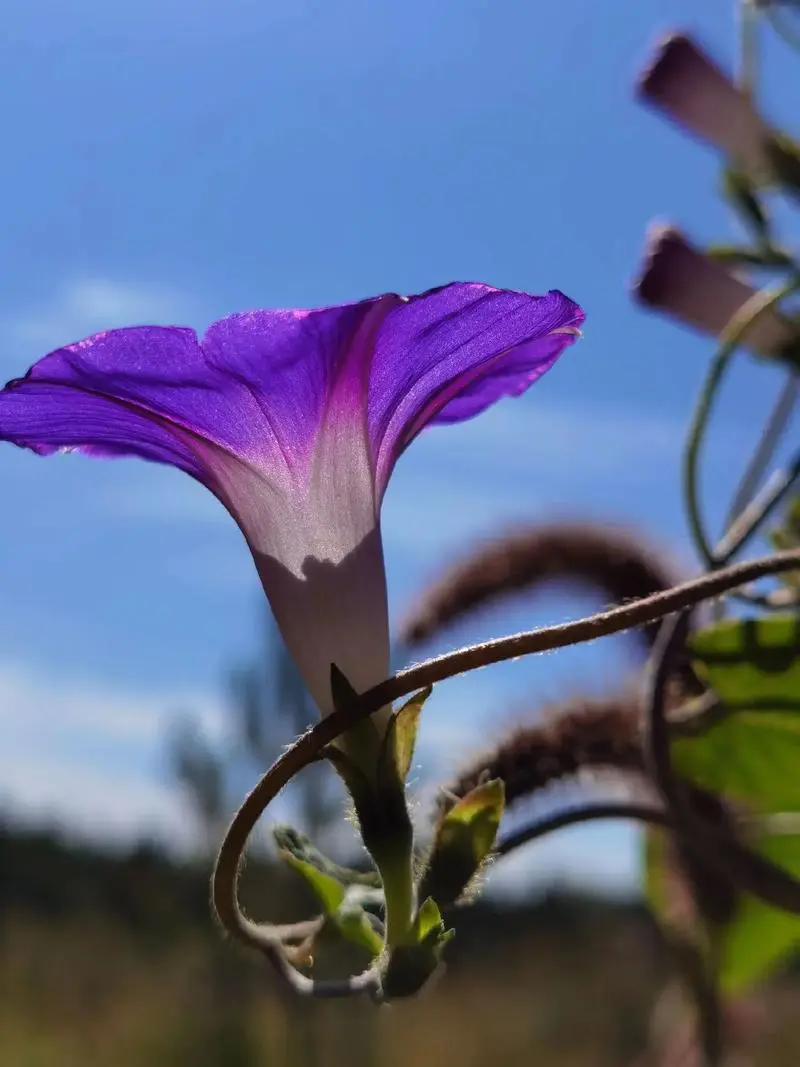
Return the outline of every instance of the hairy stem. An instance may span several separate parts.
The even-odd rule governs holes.
[[[318,757],[323,748],[355,723],[398,698],[451,676],[498,662],[583,642],[655,621],[660,618],[764,577],[800,568],[800,550],[791,550],[743,563],[699,577],[667,591],[576,621],[502,638],[455,651],[399,673],[362,694],[351,703],[328,716],[295,741],[270,768],[246,798],[229,827],[219,851],[212,879],[212,901],[219,923],[232,936],[264,953],[280,968],[288,965],[274,937],[245,917],[238,902],[239,870],[249,835],[268,805],[295,775]],[[349,982],[362,982],[362,989],[374,989],[374,975],[367,974]],[[329,995],[351,995],[337,990]],[[310,980],[298,975],[304,984]]]

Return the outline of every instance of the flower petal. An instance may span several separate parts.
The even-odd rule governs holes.
[[[471,283],[456,283],[415,297],[389,313],[378,333],[370,378],[368,405],[369,432],[379,491],[383,492],[395,461],[412,440],[428,423],[460,421],[474,416],[504,396],[519,395],[551,367],[562,351],[577,338],[584,314],[578,306],[557,290],[540,297]]]
[[[756,179],[770,172],[770,163],[765,144],[773,133],[753,107],[748,97],[691,38],[683,33],[668,35],[658,46],[647,69],[639,79],[638,92],[642,100],[657,108],[674,122],[699,139],[719,148]]]
[[[308,311],[258,311],[232,316],[212,325],[200,341],[192,330],[167,327],[140,327],[106,332],[52,353],[0,393],[0,438],[45,453],[68,447],[104,455],[130,454],[180,467],[208,486],[225,503],[245,534],[284,637],[323,713],[331,710],[330,666],[333,661],[359,690],[379,681],[389,669],[388,615],[379,522],[380,499],[396,458],[427,423],[469,418],[503,396],[520,393],[548,369],[575,336],[584,314],[560,292],[534,297],[475,284],[456,284],[407,299],[390,294],[356,304]]]
[[[173,378],[172,388],[193,365],[198,353],[196,335],[190,329],[142,327],[108,332],[59,350],[39,361],[23,378],[12,380],[0,393],[0,435],[4,439],[42,454],[77,448],[98,455],[134,454],[150,460],[174,465],[200,478],[203,469],[191,446],[192,432],[202,432],[194,416],[173,426],[164,410],[163,395],[171,390],[162,383],[164,373]],[[160,382],[148,372],[159,367],[162,378]]]
[[[71,446],[109,454],[127,453],[174,464],[202,478],[203,468],[186,443],[195,435],[261,467],[273,463],[279,471],[308,460],[331,387],[349,353],[358,348],[359,329],[370,316],[398,302],[399,298],[379,298],[355,304],[310,311],[261,311],[231,316],[210,327],[201,343],[190,329],[167,327],[136,327],[105,332],[61,349],[39,361],[25,377],[9,384],[0,396],[2,437],[44,453]]]
[[[659,310],[703,333],[719,336],[744,304],[757,292],[754,288],[731,272],[727,267],[693,246],[680,230],[673,226],[657,223],[648,228],[643,269],[633,286],[634,295],[641,304]],[[796,327],[776,309],[761,314],[750,326],[742,341],[743,345],[759,355],[780,356],[796,339]]]

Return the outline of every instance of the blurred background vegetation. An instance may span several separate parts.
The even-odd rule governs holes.
[[[221,939],[208,914],[208,879],[214,843],[251,766],[264,766],[311,717],[305,692],[269,621],[265,629],[266,656],[232,671],[226,684],[234,730],[224,746],[207,739],[187,708],[166,740],[177,790],[183,790],[208,849],[180,860],[147,842],[116,853],[51,831],[3,825],[0,837],[0,1062],[18,1067],[162,1067],[186,1063],[198,1067],[335,1067],[407,1067],[554,1065],[565,1067],[661,1064],[690,1067],[680,1048],[663,1058],[689,1020],[676,990],[674,963],[650,914],[641,903],[556,889],[522,902],[485,897],[461,910],[445,974],[425,995],[378,1010],[370,1002],[286,1000],[262,962]],[[796,1025],[800,972],[789,964],[753,997],[735,1007],[747,1023],[746,1045],[758,1063],[789,1067],[799,1062],[800,1038]],[[256,845],[246,871],[244,904],[255,917],[281,922],[309,917],[316,909],[303,884]],[[341,833],[341,799],[328,768],[321,767],[293,782],[291,803],[300,824],[353,860]],[[344,973],[360,964],[339,943],[321,944],[321,972]],[[765,1027],[759,1007],[769,1001],[769,1021]],[[590,569],[601,579],[595,551]]]

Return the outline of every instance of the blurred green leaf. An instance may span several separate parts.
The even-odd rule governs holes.
[[[703,952],[713,944],[719,982],[723,992],[733,994],[743,991],[767,975],[800,944],[800,916],[776,908],[749,894],[740,894],[732,919],[728,924],[703,931],[696,928],[693,910],[688,898],[689,887],[678,882],[683,876],[672,864],[667,849],[667,842],[662,832],[648,832],[644,842],[645,892],[649,906],[665,929],[683,939],[690,938]],[[800,835],[771,835],[756,846],[758,852],[800,877]]]
[[[745,802],[758,812],[776,812],[800,810],[800,721],[795,712],[759,711],[740,711],[724,719],[699,738],[677,740],[673,744],[673,759],[676,770],[685,777],[711,791]]]
[[[800,943],[800,916],[773,907],[748,894],[743,896],[734,921],[724,933],[720,945],[720,979],[724,992],[735,992],[744,989],[767,974]],[[761,854],[777,863],[796,876],[800,876],[800,835],[774,835],[765,839],[757,849]]]
[[[800,811],[800,621],[794,615],[775,615],[766,618],[722,621],[695,634],[690,642],[696,671],[712,685],[729,714],[700,737],[676,739],[672,749],[676,770],[704,788],[743,801],[759,812]]]
[[[343,935],[351,942],[365,949],[373,958],[381,953],[383,946],[382,939],[373,926],[363,908],[358,904],[349,902],[346,895],[342,904],[332,918]]]
[[[741,803],[755,814],[800,812],[800,620],[794,615],[775,615],[755,620],[724,620],[694,635],[690,643],[697,672],[715,689],[728,714],[699,737],[676,739],[671,747],[676,771],[699,786]],[[721,984],[726,991],[741,990],[770,971],[800,940],[800,917],[778,910],[747,894],[741,894],[732,923],[714,932]],[[670,900],[669,874],[662,840],[654,836],[648,841],[647,868],[648,896],[655,911],[669,923],[675,900]],[[800,836],[771,834],[753,847],[792,873],[800,875]]]
[[[325,857],[301,834],[289,827],[276,827],[273,832],[281,859],[302,876],[319,901],[324,913],[345,938],[365,949],[375,957],[382,951],[382,940],[360,903],[347,897],[350,885],[359,886],[363,880],[358,874],[334,864]]]
[[[303,877],[318,899],[326,915],[333,917],[344,900],[346,888],[334,878],[320,870],[311,863],[299,858],[291,852],[285,851],[280,857]]]

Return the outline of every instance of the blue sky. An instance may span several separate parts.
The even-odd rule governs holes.
[[[667,14],[660,2],[533,4],[526,0],[411,0],[402,4],[309,0],[114,0],[5,0],[0,55],[5,90],[0,335],[0,373],[11,378],[47,350],[102,328],[136,322],[179,322],[200,328],[226,312],[261,306],[315,306],[393,290],[408,293],[458,278],[536,291],[558,286],[586,306],[585,338],[522,400],[508,401],[473,423],[424,435],[399,465],[383,512],[392,606],[397,616],[453,553],[512,522],[568,515],[634,522],[694,566],[684,531],[677,466],[687,415],[710,353],[708,344],[632,307],[627,292],[651,218],[672,218],[702,240],[730,237],[731,223],[716,199],[718,160],[633,103],[631,80],[657,33],[673,25],[694,28],[724,61],[731,58],[734,38],[729,4],[674,0]],[[187,815],[165,780],[162,741],[172,708],[193,706],[212,732],[226,730],[219,683],[224,668],[256,644],[259,589],[247,551],[234,525],[209,495],[182,475],[133,461],[101,463],[71,456],[44,461],[7,446],[0,453],[4,508],[0,544],[0,797],[24,815],[53,814],[81,830],[121,836],[145,829],[186,836]],[[426,764],[444,774],[509,716],[532,713],[543,700],[612,683],[626,648],[619,642],[505,666],[439,687],[422,734]],[[517,884],[565,874],[608,886],[630,885],[636,874],[635,835],[618,827],[567,835],[515,861]],[[726,397],[709,461],[710,507],[719,510],[780,379],[773,370],[743,366]],[[463,626],[447,643],[571,617],[592,605],[552,598]],[[777,46],[769,52],[768,110],[779,122],[788,116],[778,90],[791,58]]]

